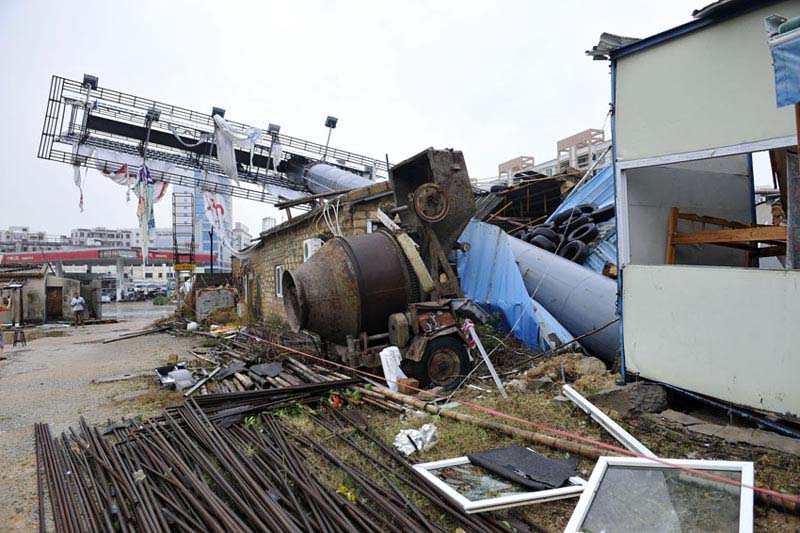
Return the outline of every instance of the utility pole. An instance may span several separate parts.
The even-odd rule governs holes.
[[[214,230],[213,225],[209,231],[210,241],[210,273],[213,274],[214,272]]]

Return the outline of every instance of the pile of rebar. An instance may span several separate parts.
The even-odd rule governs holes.
[[[234,333],[223,337],[212,336],[218,341],[218,345],[202,350],[196,349],[191,353],[201,361],[220,369],[213,377],[211,367],[200,369],[195,373],[201,377],[212,376],[203,382],[199,390],[200,394],[241,392],[251,390],[280,388],[310,383],[321,383],[335,381],[353,377],[301,359],[302,357],[261,344],[252,342],[248,337]],[[314,344],[307,340],[286,340],[281,338],[281,342],[298,345],[304,349],[314,349]],[[274,371],[264,372],[262,368],[271,363],[274,365]],[[202,335],[211,335],[201,331]]]
[[[40,521],[46,523],[45,501],[49,499],[55,531],[95,531],[447,531],[440,517],[467,531],[509,531],[495,515],[465,515],[420,480],[405,459],[373,435],[363,418],[348,417],[319,399],[348,381],[232,394],[202,396],[166,410],[159,417],[132,428],[119,423],[104,433],[81,420],[79,428],[54,438],[47,425],[37,424],[35,429],[39,482]],[[314,423],[356,450],[370,465],[366,470],[342,458],[326,445],[288,423],[281,410],[304,404]],[[325,485],[320,474],[322,467],[338,469],[346,476],[346,488]],[[356,433],[373,444],[366,450],[355,441]]]

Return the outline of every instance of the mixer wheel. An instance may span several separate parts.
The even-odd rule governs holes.
[[[446,390],[451,390],[458,386],[461,381],[469,371],[469,358],[465,347],[462,341],[452,336],[446,336],[433,339],[428,343],[424,354],[419,362],[409,362],[411,375],[419,381],[421,388],[441,386]]]

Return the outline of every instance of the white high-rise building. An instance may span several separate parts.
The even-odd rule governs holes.
[[[275,217],[265,217],[263,218],[262,219],[262,231],[265,231],[277,225],[277,221]]]
[[[194,221],[196,254],[205,255],[212,254],[212,237],[210,233],[212,228],[205,212],[206,207],[203,193],[200,189],[183,186],[174,186],[174,192],[194,192]],[[222,271],[231,270],[231,252],[220,244],[222,240],[215,229],[213,239],[213,253],[215,257],[214,268]],[[233,222],[232,217],[232,197],[219,195],[217,199],[223,207],[222,217],[226,240],[230,243],[232,239]],[[217,178],[228,183],[226,178]]]

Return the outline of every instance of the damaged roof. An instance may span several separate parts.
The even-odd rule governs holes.
[[[392,194],[391,186],[389,181],[382,181],[369,186],[353,190],[344,193],[340,196],[332,198],[328,201],[335,199],[341,204],[348,205],[353,205],[379,197],[388,196]],[[250,245],[249,250],[266,238],[286,230],[315,217],[321,213],[325,206],[319,206],[298,216],[294,216],[292,219],[264,231],[260,235],[260,241],[254,245]]]
[[[4,279],[26,277],[44,277],[48,268],[47,264],[43,263],[21,264],[11,263],[8,263],[0,265],[0,279]]]
[[[718,0],[692,12],[694,20],[642,39],[621,36],[605,32],[601,34],[598,44],[585,52],[595,60],[606,60],[644,49],[725,20],[729,19],[756,9],[760,9],[779,2],[781,0],[764,0],[760,1],[744,0]]]
[[[603,32],[600,37],[598,44],[593,46],[591,50],[587,50],[586,54],[590,56],[595,60],[604,60],[609,59],[610,55],[616,50],[624,47],[639,41],[639,38],[621,36],[605,32]]]

